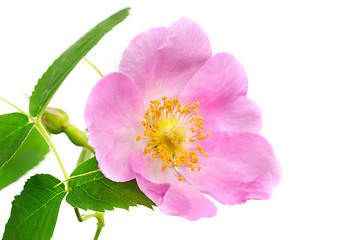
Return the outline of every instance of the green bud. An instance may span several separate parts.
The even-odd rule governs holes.
[[[70,123],[68,115],[63,111],[59,109],[53,108],[47,108],[43,115],[41,119],[43,124],[47,130],[49,132],[53,134],[58,134],[64,132],[72,143],[75,145],[85,147],[94,154],[94,150],[88,143],[88,139],[86,133],[78,129]]]
[[[63,111],[59,109],[53,108],[47,108],[43,115],[41,119],[42,123],[49,132],[53,134],[58,134],[62,132],[64,132],[65,128],[70,124],[68,115]]]

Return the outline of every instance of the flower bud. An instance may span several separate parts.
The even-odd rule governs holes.
[[[42,119],[42,123],[49,132],[53,134],[58,134],[62,132],[64,132],[65,128],[70,124],[68,115],[63,111],[59,109],[53,108],[47,108],[43,115],[42,116],[41,121]]]

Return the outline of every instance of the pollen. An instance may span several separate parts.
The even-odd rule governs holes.
[[[202,133],[206,129],[203,123],[203,117],[198,116],[199,112],[197,108],[200,106],[200,102],[189,104],[181,105],[178,98],[169,98],[165,96],[158,100],[151,100],[149,106],[144,115],[144,118],[141,122],[144,129],[143,135],[138,135],[135,141],[145,141],[146,145],[144,149],[144,154],[149,154],[153,161],[160,161],[163,163],[161,171],[169,169],[177,170],[178,167],[184,167],[188,168],[192,171],[196,170],[200,172],[201,166],[197,163],[203,159],[198,157],[208,157],[208,152],[204,152],[203,147],[198,144],[212,134],[210,132]],[[177,181],[183,181],[184,177],[180,176]]]

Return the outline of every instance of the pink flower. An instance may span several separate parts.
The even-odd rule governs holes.
[[[184,18],[177,21],[169,28],[155,28],[144,32],[134,39],[123,55],[118,72],[109,74],[97,83],[90,94],[85,111],[85,118],[89,133],[89,142],[94,147],[101,171],[111,180],[123,182],[136,178],[139,187],[148,197],[154,201],[163,213],[182,217],[191,220],[214,216],[217,211],[216,206],[203,194],[208,194],[223,204],[231,205],[244,203],[249,199],[269,199],[273,188],[280,182],[280,166],[269,143],[258,134],[262,124],[260,111],[256,104],[247,98],[247,78],[243,66],[235,57],[227,53],[219,53],[213,56],[207,36],[197,24],[188,19]]]

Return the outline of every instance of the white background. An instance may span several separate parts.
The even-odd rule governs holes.
[[[263,112],[264,124],[262,134],[271,142],[283,168],[283,178],[269,201],[250,201],[243,205],[231,206],[218,205],[219,211],[216,217],[193,222],[174,217],[162,215],[157,208],[154,212],[144,207],[133,208],[128,212],[120,209],[106,213],[106,226],[101,235],[101,239],[228,239],[359,239],[359,148],[358,144],[359,130],[359,84],[359,8],[355,1],[151,1],[62,1],[0,1],[0,96],[27,110],[28,102],[24,94],[30,95],[38,79],[51,63],[65,50],[91,28],[113,13],[127,6],[132,6],[131,16],[103,38],[100,42],[87,56],[104,74],[116,71],[123,51],[132,39],[142,31],[152,27],[167,26],[182,16],[187,16],[199,23],[208,34],[214,53],[224,51],[232,53],[244,64],[249,80],[248,96],[259,104]],[[100,77],[85,61],[81,61],[60,88],[50,105],[65,110],[70,116],[72,122],[84,130],[83,110],[88,94]],[[96,228],[95,220],[78,223],[71,207],[63,201],[53,239],[92,239]],[[63,180],[60,169],[52,152],[43,162],[16,183],[0,191],[0,219],[6,221],[9,216],[13,196],[20,193],[27,178],[36,173],[50,173]],[[74,168],[80,150],[68,143],[64,136],[53,136],[55,142],[69,174]],[[7,113],[15,110],[0,101],[0,113]],[[5,225],[0,221],[0,236]]]

